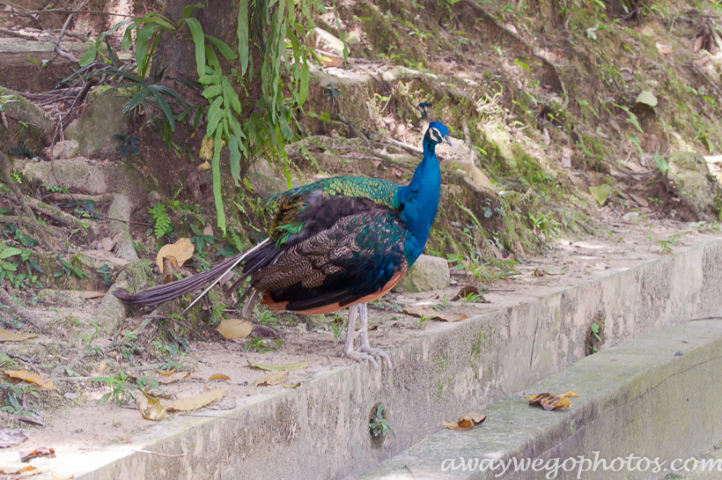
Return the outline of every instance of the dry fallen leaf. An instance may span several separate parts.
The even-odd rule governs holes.
[[[297,388],[301,386],[301,383],[299,382],[294,384],[290,384],[284,383],[280,385],[285,388],[293,389]]]
[[[12,430],[8,429],[0,429],[0,448],[5,448],[20,444],[21,443],[29,438],[25,435],[25,431],[21,429]]]
[[[162,280],[163,284],[166,284],[175,281],[177,278],[175,274],[178,270],[178,262],[174,256],[168,255],[162,259]]]
[[[203,235],[212,236],[214,235],[214,233],[212,225],[210,223],[206,223],[203,230]]]
[[[163,406],[160,399],[152,397],[141,391],[141,392],[135,394],[135,402],[143,418],[153,421],[159,421],[163,419],[167,416],[167,411]]]
[[[481,423],[486,419],[486,416],[482,414],[474,412],[472,412],[458,417],[457,421],[452,423],[448,422],[442,422],[443,426],[449,429],[457,431],[464,431],[468,430]]]
[[[422,317],[429,319],[436,319],[448,322],[456,322],[467,318],[467,316],[463,314],[455,314],[448,312],[438,311],[428,308],[419,308],[412,307],[404,309],[403,313],[421,318]]]
[[[38,336],[37,334],[26,334],[14,333],[1,328],[0,329],[0,342],[14,342],[23,341],[29,339],[34,338]]]
[[[84,291],[83,294],[85,299],[91,299],[103,297],[105,296],[105,292],[99,291]]]
[[[170,384],[188,377],[190,374],[190,372],[176,372],[169,375],[161,375],[161,377],[157,378],[158,383],[163,384]]]
[[[104,250],[108,252],[112,251],[113,248],[115,243],[112,239],[108,237],[105,237],[101,240],[101,244]]]
[[[45,457],[54,458],[55,454],[54,448],[43,447],[39,447],[32,450],[27,450],[18,452],[21,458],[20,459],[21,462],[26,463],[35,458],[41,457]]]
[[[658,42],[655,43],[657,49],[660,54],[665,55],[671,54],[673,51],[671,47],[667,45]]]
[[[279,371],[266,376],[261,378],[257,380],[253,383],[253,387],[256,388],[259,386],[269,386],[278,385],[284,383],[289,376],[289,371]]]
[[[90,374],[90,377],[94,377],[103,376],[109,371],[109,368],[107,364],[103,361],[101,361],[97,366],[93,368]]]
[[[546,411],[570,407],[571,403],[568,397],[579,397],[576,393],[570,391],[566,393],[559,395],[548,393],[543,393],[536,395],[531,395],[527,397],[530,405],[535,405],[542,406]]]
[[[220,380],[231,380],[229,379],[231,378],[224,374],[216,373],[217,374],[212,374],[208,379],[209,381]]]
[[[191,258],[194,252],[195,247],[188,238],[181,238],[173,244],[164,245],[158,252],[156,258],[156,263],[162,274],[164,272],[162,259],[168,256],[174,256],[179,267],[183,265],[185,261]]]
[[[251,333],[253,329],[253,324],[249,321],[241,319],[228,319],[220,321],[222,322],[215,328],[225,339],[239,339],[248,337]]]
[[[178,399],[165,405],[168,411],[189,411],[196,410],[222,398],[226,389],[213,389],[200,395]]]
[[[703,44],[705,39],[705,35],[699,35],[695,40],[693,46],[693,52],[697,52],[702,49]]]
[[[35,383],[44,388],[50,390],[56,390],[56,388],[51,381],[35,373],[24,370],[4,370],[5,374],[13,378],[19,379]]]
[[[212,159],[213,155],[214,143],[214,137],[205,136],[202,140],[199,154],[201,158],[207,161]]]
[[[53,472],[51,475],[56,480],[70,480],[74,479],[74,474],[61,474]]]
[[[629,193],[629,196],[637,203],[641,206],[645,207],[649,207],[649,202],[643,196],[633,193]]]
[[[308,366],[308,362],[302,362],[294,364],[276,365],[261,364],[248,360],[248,364],[253,367],[263,370],[272,371],[284,371],[299,370],[304,368]]]

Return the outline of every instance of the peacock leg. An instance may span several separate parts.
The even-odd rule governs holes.
[[[382,357],[389,369],[393,368],[389,355],[381,349],[371,348],[368,335],[368,322],[367,303],[359,303],[359,309],[361,322],[360,326],[361,340],[361,345],[359,351],[370,355],[380,362]]]
[[[344,349],[344,355],[349,358],[356,361],[362,361],[368,359],[377,371],[379,367],[377,362],[373,355],[363,351],[363,345],[358,351],[354,349],[354,339],[356,335],[355,328],[355,322],[357,314],[360,310],[359,305],[352,305],[349,309],[348,325],[346,341]]]

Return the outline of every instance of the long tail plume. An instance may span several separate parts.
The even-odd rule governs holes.
[[[268,238],[254,247],[243,253],[231,258],[227,259],[208,270],[191,276],[179,281],[157,286],[135,293],[129,293],[121,288],[112,293],[126,304],[137,305],[156,305],[174,299],[199,288],[211,282],[209,286],[185,309],[184,313],[189,309],[227,274],[257,250],[268,243]]]

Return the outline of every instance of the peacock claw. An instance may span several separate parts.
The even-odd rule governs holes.
[[[374,359],[372,362],[375,366],[377,365],[376,361],[380,362],[384,362],[389,369],[393,369],[393,366],[389,356],[386,352],[380,349],[372,348],[364,349],[364,346],[362,345],[359,350],[360,351]],[[378,367],[375,368],[378,370]]]
[[[349,317],[347,337],[344,350],[344,355],[353,360],[358,361],[369,360],[377,371],[379,368],[379,363],[383,361],[387,365],[389,369],[393,368],[389,355],[381,349],[371,348],[368,336],[368,324],[367,307],[365,303],[362,304],[351,306],[349,310]],[[360,314],[361,323],[359,332],[355,332],[355,322],[357,313]],[[358,349],[354,349],[353,342],[358,333],[361,338],[361,344]]]
[[[373,355],[358,350],[346,351],[345,349],[344,353],[346,357],[359,362],[366,360],[369,360],[375,369],[379,371],[379,366],[376,360]]]

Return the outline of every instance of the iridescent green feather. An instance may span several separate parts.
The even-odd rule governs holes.
[[[275,241],[277,248],[286,243],[291,235],[299,233],[303,227],[303,222],[296,221],[299,215],[308,205],[307,200],[312,193],[321,190],[324,197],[339,196],[357,197],[369,199],[379,204],[398,209],[398,203],[396,195],[400,185],[380,179],[361,177],[336,177],[322,180],[314,183],[276,194],[268,199],[266,203],[277,205],[277,210],[268,233],[270,238]]]
[[[322,180],[314,183],[276,194],[268,199],[267,203],[282,203],[291,202],[317,190],[322,190],[324,196],[346,196],[367,198],[381,204],[394,208],[399,207],[396,197],[400,185],[380,179],[361,177],[336,177]]]

